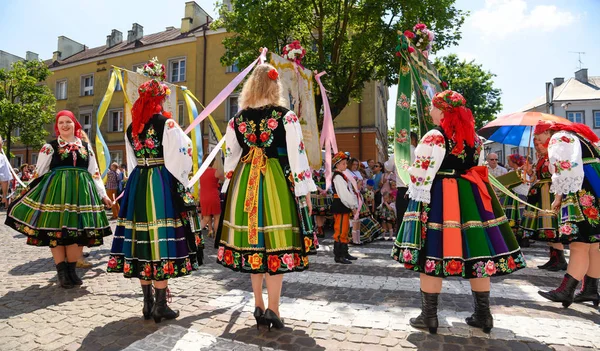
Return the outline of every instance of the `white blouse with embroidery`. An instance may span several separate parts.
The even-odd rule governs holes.
[[[433,129],[424,135],[415,150],[415,158],[413,164],[408,170],[411,181],[408,187],[407,193],[411,199],[429,204],[431,200],[430,190],[434,179],[445,157],[446,150],[445,145],[445,139],[440,131]]]
[[[582,153],[581,142],[573,133],[562,131],[554,134],[550,139],[548,148],[549,166],[550,173],[552,173],[552,182],[550,188],[550,192],[557,194],[562,194],[566,195],[581,190],[584,179],[584,175]]]
[[[287,154],[294,182],[294,190],[296,198],[318,190],[313,180],[308,161],[303,140],[301,127],[298,118],[293,111],[288,111],[283,118],[284,127],[286,134],[286,142]],[[230,177],[240,161],[243,151],[242,147],[239,143],[234,128],[233,118],[228,124],[225,137],[226,151],[225,155],[224,172],[227,177],[222,188],[222,192],[225,193],[228,187],[230,181]]]
[[[353,185],[345,180],[341,175],[334,174],[332,181],[334,185],[336,193],[344,205],[345,206],[354,211],[358,206],[358,201],[357,197],[353,191]]]
[[[90,143],[88,143],[88,152],[89,158],[88,171],[91,175],[100,198],[106,196],[106,192],[104,184],[99,172],[97,161]],[[45,144],[40,150],[36,166],[36,175],[39,177],[50,171],[50,167],[54,150],[50,144]],[[79,147],[83,147],[82,141],[77,137],[74,142],[68,142],[59,136],[57,139],[59,147],[63,147],[69,144],[74,144]]]

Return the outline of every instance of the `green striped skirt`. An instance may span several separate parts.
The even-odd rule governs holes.
[[[558,221],[557,214],[551,211],[551,205],[554,200],[554,194],[550,193],[551,179],[542,179],[532,186],[529,191],[527,198],[528,203],[545,211],[539,211],[530,207],[526,207],[523,212],[523,215],[521,220],[520,229],[523,233],[523,237],[530,237],[542,241],[559,242],[557,230],[558,228]]]
[[[257,244],[249,244],[248,231],[249,214],[244,211],[244,207],[250,172],[250,164],[240,163],[233,174],[229,187],[223,219],[218,231],[219,240],[217,262],[233,270],[249,273],[260,273],[279,274],[307,270],[309,263],[307,255],[314,249],[314,234],[308,211],[305,203],[298,203],[278,159],[270,158],[267,163],[265,172],[260,174],[258,193],[258,237]]]
[[[12,203],[7,211],[7,216],[5,224],[26,235],[28,245],[56,247],[75,244],[89,247],[103,245],[103,237],[112,234],[102,201],[96,189],[91,176],[87,169],[72,167],[56,167],[41,177],[31,182],[29,191]]]

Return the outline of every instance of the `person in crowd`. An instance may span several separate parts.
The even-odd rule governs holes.
[[[155,323],[179,317],[179,311],[171,309],[168,305],[168,280],[187,276],[202,263],[202,240],[199,214],[194,200],[190,192],[188,176],[192,168],[192,147],[191,140],[171,117],[169,112],[163,110],[163,103],[172,92],[164,82],[164,66],[154,59],[144,65],[143,70],[151,79],[138,86],[139,96],[131,109],[132,121],[124,134],[129,178],[123,197],[107,269],[108,273],[122,273],[125,278],[138,278],[144,298],[142,312],[144,319],[154,319]]]
[[[430,329],[430,333],[436,333],[438,326],[437,305],[442,286],[442,277],[461,277],[469,280],[474,300],[475,312],[465,320],[467,324],[489,333],[493,327],[493,317],[490,310],[490,277],[509,274],[525,267],[526,263],[513,233],[488,179],[488,169],[481,165],[482,142],[476,134],[473,116],[462,95],[454,91],[447,90],[434,96],[430,113],[433,123],[438,126],[424,135],[415,150],[415,163],[408,169],[411,181],[408,191],[410,201],[391,255],[406,268],[420,273],[422,310],[419,316],[410,320],[411,327]]]
[[[218,248],[217,262],[231,270],[250,273],[255,306],[254,314],[257,324],[279,329],[285,327],[279,312],[279,306],[284,274],[303,271],[309,267],[308,255],[314,248],[314,232],[312,226],[310,193],[317,190],[311,175],[299,120],[295,113],[285,108],[281,96],[282,87],[277,70],[269,64],[261,64],[256,67],[242,88],[239,102],[241,109],[228,123],[225,137],[227,149],[224,169],[226,178],[222,191],[227,193],[226,205],[215,243]],[[266,311],[263,297],[263,280],[267,280],[268,304]]]
[[[9,203],[9,182],[13,180],[14,177],[11,171],[10,167],[11,167],[10,163],[3,150],[3,139],[0,137],[0,188],[2,191],[2,202],[3,206],[7,206]]]
[[[375,160],[373,159],[368,159],[366,162],[365,172],[367,176],[368,179],[370,179],[373,177],[374,171],[373,173],[373,168],[375,164]]]
[[[383,231],[383,240],[394,240],[394,232],[396,217],[395,199],[389,191],[383,194],[383,199],[378,211],[379,218],[382,225]]]
[[[358,210],[358,198],[356,192],[345,173],[347,166],[348,156],[342,152],[337,152],[332,159],[333,174],[332,179],[333,200],[332,202],[331,211],[334,216],[334,258],[336,263],[348,264],[357,258],[350,255],[348,246],[351,220]]]
[[[519,240],[520,247],[530,247],[529,238],[522,235],[522,231],[519,230],[521,219],[525,205],[521,203],[509,196],[505,196],[502,205],[505,211],[506,216],[513,231]],[[526,158],[518,154],[511,154],[508,158],[508,165],[511,171],[515,172],[521,178],[522,167],[526,164]],[[529,182],[522,180],[521,182],[509,186],[508,189],[512,191],[519,199],[526,201],[529,188]]]
[[[552,177],[548,155],[548,147],[538,138],[534,138],[534,145],[538,158],[535,165],[526,165],[524,169],[532,184],[527,195],[527,203],[542,209],[542,211],[529,207],[525,208],[520,222],[521,240],[530,239],[547,242],[549,247],[549,260],[544,264],[537,266],[537,268],[551,271],[563,271],[567,269],[567,262],[564,253],[564,246],[558,238],[558,218],[551,205],[554,200],[554,194],[550,192]]]
[[[381,203],[382,199],[382,195],[381,190],[384,184],[385,179],[384,176],[384,165],[380,162],[376,162],[373,166],[372,170],[373,172],[372,179],[374,182],[373,188],[374,194],[374,209],[378,208]]]
[[[354,181],[353,184],[356,184],[356,188],[354,190],[357,197],[357,201],[362,204],[364,200],[361,193],[363,186],[363,178],[359,170],[360,161],[355,158],[350,158],[348,162],[349,166],[346,172],[348,178],[352,177]],[[352,232],[352,236],[351,243],[354,245],[361,245],[361,225],[360,214],[355,218],[353,217],[351,221]]]
[[[539,294],[545,298],[555,302],[561,302],[566,309],[574,300],[578,302],[592,301],[596,307],[600,302],[598,291],[598,280],[600,276],[600,254],[598,241],[600,237],[600,165],[600,152],[597,146],[600,139],[586,124],[574,123],[569,125],[561,123],[552,123],[541,121],[534,130],[534,134],[540,143],[548,148],[549,169],[552,174],[550,192],[556,195],[551,208],[559,214],[559,226],[557,240],[563,243],[570,243],[570,258],[566,273],[559,287],[547,292],[540,290]],[[580,293],[575,297],[575,291],[580,281],[584,281]]]
[[[201,227],[204,228],[208,225],[208,237],[215,238],[215,232],[218,226],[221,214],[220,193],[220,184],[224,179],[224,175],[214,167],[215,160],[213,160],[210,165],[205,171],[200,178],[200,202],[202,218]]]
[[[107,173],[106,190],[107,194],[111,200],[115,201],[116,198],[119,193],[119,184],[118,163],[114,162],[110,164],[109,169]],[[119,210],[119,205],[116,201],[112,207],[112,217],[109,219],[114,220],[118,218]]]
[[[370,179],[366,181],[366,189],[364,195],[364,197],[365,203],[367,207],[372,215],[375,215],[375,196],[374,185],[375,183],[373,179]]]
[[[495,177],[498,177],[508,173],[507,169],[499,165],[499,161],[498,156],[496,153],[489,153],[486,158],[487,162],[488,172]]]
[[[35,246],[49,246],[56,266],[59,285],[66,290],[84,284],[76,272],[76,265],[82,254],[83,247],[99,246],[103,244],[103,237],[112,234],[104,207],[112,207],[112,202],[107,195],[98,168],[95,156],[91,145],[80,139],[81,126],[71,111],[63,110],[56,114],[54,129],[58,138],[41,147],[37,163],[37,178],[31,182],[29,189],[25,194],[12,203],[7,212],[6,224],[27,236],[27,244]]]

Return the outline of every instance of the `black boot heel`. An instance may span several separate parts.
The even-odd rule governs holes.
[[[179,315],[179,311],[170,309],[167,303],[167,288],[163,289],[159,289],[155,287],[155,303],[152,310],[152,316],[155,322],[156,323],[160,323],[164,319],[168,320],[177,318]]]
[[[574,299],[574,293],[579,281],[574,278],[569,274],[567,273],[564,277],[562,282],[560,286],[556,289],[548,292],[538,291],[538,294],[545,298],[554,302],[562,302],[563,307],[567,308],[573,303]]]
[[[65,289],[70,289],[74,287],[73,283],[69,277],[68,271],[68,267],[66,262],[62,262],[57,265],[56,264],[58,282],[61,287]]]
[[[409,319],[409,323],[412,327],[420,329],[428,329],[431,334],[436,334],[439,326],[439,322],[437,316],[437,312],[438,300],[439,294],[431,293],[426,293],[421,291],[422,310],[420,315],[418,317]]]
[[[154,298],[151,284],[147,284],[149,285],[142,285],[142,289],[144,297],[143,314],[145,320],[148,320],[152,318],[152,311],[154,304]]]
[[[474,312],[471,316],[466,318],[466,323],[472,327],[481,328],[484,333],[490,333],[493,326],[493,317],[490,310],[490,304],[489,302],[490,292],[478,292],[472,291],[474,299]]]
[[[254,315],[257,325],[256,325],[258,330],[259,328],[259,326],[262,325],[268,325],[267,321],[265,319],[265,313],[260,307],[256,306],[255,308]]]
[[[582,285],[581,289],[574,297],[574,303],[581,303],[591,301],[596,308],[600,304],[600,296],[598,292],[598,278],[592,278],[586,275],[585,276]]]
[[[67,262],[67,268],[68,276],[74,286],[79,286],[83,284],[82,280],[79,278],[76,272],[76,266],[77,262]]]
[[[271,330],[271,326],[272,326],[277,329],[281,329],[285,326],[284,325],[283,321],[272,311],[273,310],[267,309],[264,314],[264,318],[268,326],[269,331]]]

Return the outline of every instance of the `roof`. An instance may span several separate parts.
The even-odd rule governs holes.
[[[570,78],[562,84],[555,88],[553,101],[591,100],[600,99],[600,76],[595,76],[591,77],[588,77],[588,83],[584,83],[574,78]],[[537,98],[522,108],[521,111],[527,111],[546,104],[546,96],[544,95]]]
[[[130,43],[125,40],[109,48],[105,45],[93,48],[86,48],[82,51],[71,56],[63,60],[54,61],[51,59],[44,61],[50,68],[98,57],[105,55],[134,49],[143,46],[177,40],[186,38],[193,37],[195,32],[205,29],[203,25],[186,33],[181,33],[179,28],[170,28],[165,31],[151,34],[143,36],[140,40]]]

